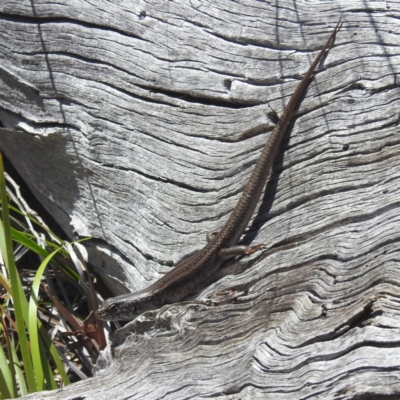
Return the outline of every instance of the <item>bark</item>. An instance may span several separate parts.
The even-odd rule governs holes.
[[[285,141],[257,213],[244,242],[265,244],[264,250],[237,262],[240,274],[228,274],[199,292],[196,298],[146,314],[116,333],[101,360],[95,377],[60,390],[27,396],[32,399],[137,399],[190,399],[208,397],[227,399],[394,399],[400,395],[399,289],[400,279],[400,180],[399,89],[396,78],[400,67],[398,40],[400,2],[321,2],[189,1],[143,1],[3,0],[0,5],[1,42],[0,97],[1,147],[39,199],[71,237],[89,235],[95,238],[88,250],[90,258],[117,294],[149,286],[182,258],[204,246],[206,233],[220,228],[234,206],[274,122],[340,17],[344,23],[333,46],[310,86]]]

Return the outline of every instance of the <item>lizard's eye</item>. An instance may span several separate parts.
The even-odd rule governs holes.
[[[108,311],[111,311],[116,308],[116,303],[111,303],[113,304],[110,304],[107,308]]]

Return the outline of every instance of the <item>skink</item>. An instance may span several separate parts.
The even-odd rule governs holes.
[[[176,267],[149,287],[143,290],[107,299],[96,312],[98,318],[105,320],[130,320],[146,311],[157,309],[165,304],[176,303],[195,291],[205,280],[216,272],[226,260],[239,255],[250,254],[260,249],[263,245],[243,246],[236,246],[244,231],[256,207],[288,126],[317,66],[332,42],[339,28],[340,19],[332,33],[294,92],[279,121],[271,133],[238,202],[224,226],[211,240],[206,246],[192,256],[178,263]]]

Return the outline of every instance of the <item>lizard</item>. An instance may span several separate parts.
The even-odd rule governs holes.
[[[259,250],[264,245],[241,246],[237,245],[249,222],[258,202],[280,147],[283,138],[305,91],[318,65],[334,39],[341,22],[340,18],[335,28],[293,93],[280,118],[268,138],[237,204],[223,227],[211,237],[203,248],[193,255],[183,260],[174,268],[150,286],[142,290],[106,299],[96,312],[98,318],[104,320],[131,320],[144,312],[160,308],[165,304],[172,304],[180,301],[190,294],[202,283],[220,269],[223,263],[229,259],[238,256],[251,254]]]

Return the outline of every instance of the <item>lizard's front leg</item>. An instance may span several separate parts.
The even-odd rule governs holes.
[[[252,254],[260,249],[265,245],[260,244],[258,245],[248,245],[250,246],[242,245],[236,245],[228,248],[224,248],[219,251],[218,256],[218,262],[222,263],[232,258],[244,255],[248,255]],[[220,231],[212,231],[207,234],[206,239],[209,244]]]
[[[218,256],[218,261],[220,262],[224,262],[232,258],[239,256],[252,254],[261,249],[264,245],[265,244],[260,244],[256,245],[248,245],[250,246],[242,245],[238,245],[227,248],[224,248],[219,251]]]

